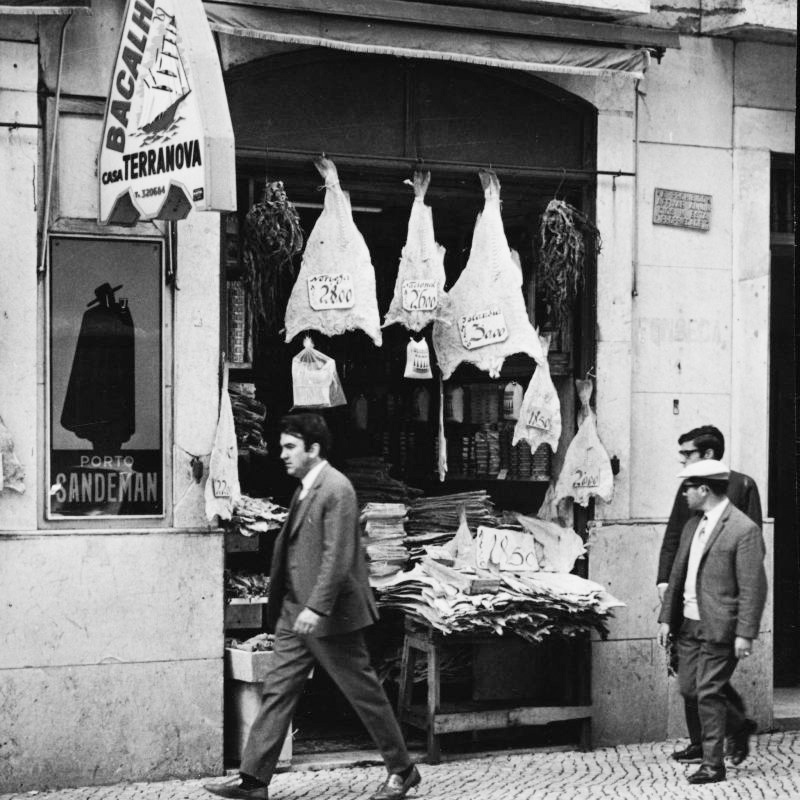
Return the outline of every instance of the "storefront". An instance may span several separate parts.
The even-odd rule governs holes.
[[[731,464],[755,477],[766,498],[769,455],[769,154],[793,151],[794,92],[768,75],[791,71],[795,47],[784,42],[740,41],[728,30],[708,36],[681,26],[678,9],[647,16],[648,4],[631,0],[605,16],[584,1],[585,18],[570,14],[570,3],[547,4],[557,16],[535,16],[512,1],[502,13],[439,3],[314,4],[206,2],[235,137],[236,213],[187,208],[174,197],[172,222],[126,212],[110,222],[97,199],[102,174],[116,175],[98,162],[124,3],[0,4],[3,137],[0,141],[0,206],[16,224],[6,248],[11,270],[0,271],[2,322],[0,413],[21,469],[0,493],[0,597],[3,607],[0,693],[16,734],[0,755],[0,788],[9,789],[220,773],[227,752],[224,637],[233,633],[223,570],[268,557],[270,533],[225,535],[205,514],[205,489],[218,415],[222,355],[232,383],[249,384],[267,412],[262,439],[244,446],[240,477],[247,494],[286,503],[289,487],[273,454],[277,419],[293,402],[291,365],[304,337],[283,341],[284,313],[273,314],[270,331],[250,336],[241,299],[243,219],[269,182],[282,181],[307,236],[324,203],[314,157],[332,158],[373,262],[381,322],[392,297],[414,194],[405,182],[419,169],[432,173],[427,195],[450,289],[469,261],[474,223],[485,202],[478,169],[492,169],[500,181],[504,235],[519,257],[527,320],[550,334],[549,368],[559,396],[563,429],[556,452],[522,464],[487,436],[509,424],[498,401],[515,380],[524,389],[535,367],[529,355],[508,358],[499,376],[461,366],[448,381],[451,417],[444,419],[449,472],[439,480],[439,381],[403,379],[409,332],[397,325],[385,328],[380,349],[361,331],[331,337],[312,332],[315,346],[336,361],[348,403],[329,413],[340,448],[338,462],[392,463],[391,478],[431,495],[484,491],[496,508],[534,514],[560,471],[580,415],[574,379],[592,379],[598,434],[616,469],[613,499],[576,514],[575,528],[589,543],[587,574],[627,604],[610,624],[610,638],[590,643],[593,738],[596,745],[682,736],[683,715],[655,640],[655,565],[665,516],[675,489],[675,440],[686,429],[711,420],[725,431]],[[598,226],[603,243],[565,317],[555,323],[538,277],[540,217],[554,197],[566,201]],[[85,364],[85,328],[102,310],[114,368],[133,358],[135,383],[114,377],[106,406],[120,412],[101,430],[86,429],[86,402],[74,402]],[[768,609],[756,656],[736,676],[761,727],[771,723],[772,617]],[[354,743],[349,718],[338,705],[326,730],[307,712],[308,749]],[[677,194],[700,204],[697,219],[663,205]],[[496,673],[497,657],[482,654],[482,675]],[[283,303],[298,273],[273,288]],[[158,174],[158,154],[136,167]],[[258,624],[251,615],[238,630],[250,634]],[[311,684],[311,700],[328,690],[322,682]],[[436,371],[430,327],[424,335]],[[458,395],[466,416],[451,415]],[[184,151],[185,163],[209,151]]]

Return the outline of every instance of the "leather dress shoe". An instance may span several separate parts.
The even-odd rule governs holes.
[[[405,797],[409,790],[419,784],[421,780],[420,774],[416,766],[413,766],[408,776],[405,780],[398,774],[390,774],[382,786],[371,796],[371,800],[400,800]]]
[[[721,766],[716,767],[708,764],[703,764],[693,773],[689,775],[687,779],[690,784],[703,784],[721,782],[725,780],[726,776],[725,767]]]
[[[684,764],[688,764],[701,763],[703,756],[702,746],[695,744],[689,744],[686,748],[676,751],[671,754],[670,758]]]
[[[268,787],[264,785],[253,786],[244,780],[241,775],[237,775],[216,783],[204,784],[203,788],[213,794],[225,798],[231,798],[235,800],[268,800]]]
[[[740,765],[749,755],[750,751],[749,740],[750,736],[756,732],[757,727],[756,722],[750,719],[746,719],[740,731],[731,736],[730,762],[734,765]]]

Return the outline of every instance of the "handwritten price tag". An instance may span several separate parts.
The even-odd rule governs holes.
[[[528,418],[527,426],[545,431],[550,431],[552,426],[552,419],[540,408],[531,408]]]
[[[434,310],[438,305],[438,294],[436,281],[432,280],[407,280],[402,282],[402,306],[405,311],[427,311]]]
[[[213,493],[215,498],[231,498],[231,491],[227,481],[223,479],[212,479],[212,483]]]
[[[535,541],[532,535],[523,532],[504,529],[496,529],[479,526],[476,541],[476,563],[479,568],[487,569],[492,567],[504,571],[538,571],[539,566],[535,551]]]
[[[508,330],[501,310],[488,310],[468,315],[460,316],[459,321],[459,331],[463,345],[467,350],[472,350],[492,344],[504,341],[508,338]]]
[[[308,277],[309,302],[312,309],[316,310],[339,309],[346,309],[354,306],[354,293],[352,275],[344,273],[337,274],[312,275]]]
[[[573,488],[595,488],[599,486],[599,476],[580,469],[576,469],[573,475],[573,480],[572,484]]]

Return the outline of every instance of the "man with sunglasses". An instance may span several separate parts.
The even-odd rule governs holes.
[[[750,726],[743,710],[729,700],[726,687],[740,659],[748,657],[757,634],[766,599],[767,585],[764,563],[765,548],[760,528],[730,502],[726,495],[730,471],[722,462],[712,459],[701,459],[686,466],[678,476],[684,479],[682,490],[693,516],[685,525],[674,561],[659,617],[658,642],[666,648],[671,636],[677,636],[679,686],[687,707],[695,705],[700,725],[700,768],[687,777],[691,784],[713,783],[725,780],[724,756],[726,731],[731,731],[735,746],[743,750],[742,760],[747,755]]]
[[[677,492],[662,542],[659,558],[657,581],[659,599],[663,602],[673,564],[686,523],[698,514],[690,508],[683,483]],[[725,449],[724,437],[719,429],[711,425],[704,425],[682,434],[678,439],[680,459],[685,467],[707,460],[721,460]],[[762,513],[759,493],[755,481],[745,474],[730,470],[727,484],[726,495],[731,504],[744,513],[761,529],[762,525]],[[681,763],[698,763],[702,762],[701,729],[696,703],[691,699],[685,702],[685,713],[690,741],[688,746],[673,753],[671,757]],[[749,735],[755,732],[756,726],[753,720],[746,719],[746,731],[737,731],[729,726],[729,754],[733,764],[739,765],[749,754]],[[727,700],[744,715],[744,704],[742,698],[729,682],[722,687]]]

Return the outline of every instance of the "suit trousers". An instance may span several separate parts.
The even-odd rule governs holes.
[[[724,748],[726,731],[737,732],[745,725],[746,718],[742,707],[730,699],[725,689],[738,663],[731,643],[718,643],[707,641],[703,635],[702,621],[684,620],[678,638],[678,677],[680,690],[687,708],[687,721],[689,725],[689,707],[695,707],[700,724],[700,740],[703,750],[703,763],[716,767],[722,766],[724,762]]]
[[[251,727],[239,770],[268,784],[274,772],[282,745],[311,667],[317,662],[330,676],[353,707],[379,750],[390,773],[402,772],[412,763],[393,710],[371,665],[362,630],[324,637],[297,635],[282,620],[277,626],[274,644],[274,667],[267,673],[263,686],[262,704]]]

